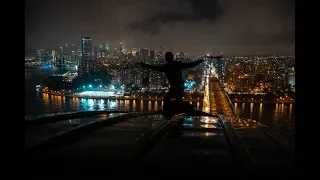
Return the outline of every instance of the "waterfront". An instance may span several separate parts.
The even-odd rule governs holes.
[[[248,118],[256,120],[273,129],[284,137],[288,139],[294,139],[295,129],[295,103],[272,103],[266,102],[268,103],[233,103],[236,110],[237,116],[241,118]]]
[[[41,108],[37,108],[38,110],[37,112],[33,110],[29,109],[34,112],[28,115],[34,115],[46,113],[70,112],[82,111],[105,110],[121,110],[133,112],[145,112],[161,110],[162,108],[163,101],[159,100],[156,101],[152,100],[121,100],[117,99],[97,98],[77,98],[62,96],[50,95],[46,93],[39,93],[37,96],[38,100],[43,101],[39,103],[43,106]],[[198,109],[202,108],[202,102],[192,102]]]
[[[31,115],[34,116],[43,114],[65,112],[72,112],[88,110],[122,110],[143,112],[161,110],[162,101],[152,101],[144,100],[146,101],[120,100],[94,99],[77,98],[49,95],[45,93],[40,93],[36,91],[35,87],[46,77],[59,69],[55,67],[47,69],[43,69],[39,68],[25,71],[25,115],[27,116]],[[277,130],[281,134],[290,139],[294,136],[295,108],[295,104],[293,103],[234,103],[236,111],[239,117],[244,118],[251,118],[259,121],[271,128]],[[199,108],[202,108],[202,103],[194,102],[194,105]]]

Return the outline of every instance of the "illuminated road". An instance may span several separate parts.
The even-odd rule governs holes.
[[[231,105],[226,93],[222,87],[220,86],[218,78],[212,77],[211,76],[209,85],[210,87],[210,102],[212,102],[211,107],[211,111],[215,114],[219,114],[223,115],[227,117],[227,119],[232,119],[234,118],[234,114],[232,105]]]
[[[210,72],[209,70],[205,70],[204,73],[204,79],[203,77],[204,85],[204,92],[203,103],[203,107],[202,111],[208,113],[215,114],[217,114],[211,111],[210,110],[210,95],[209,88]]]
[[[294,146],[287,141],[278,136],[273,130],[254,120],[250,119],[242,119],[238,117],[230,100],[227,94],[221,85],[218,79],[212,74],[210,78],[209,86],[210,94],[210,110],[212,114],[224,115],[228,121],[230,121],[232,125],[236,130],[238,135],[246,148],[256,166],[260,171],[264,171],[269,173],[273,173],[266,169],[269,167],[278,167],[283,169],[283,171],[286,171],[292,167],[292,159]],[[282,149],[286,149],[285,151],[279,150],[279,143]]]
[[[211,114],[217,114],[225,116],[232,124],[236,129],[241,128],[249,128],[264,127],[264,125],[254,120],[250,119],[242,119],[238,117],[237,116],[231,101],[230,100],[227,94],[221,85],[219,80],[216,78],[214,74],[211,74],[209,82],[209,94],[210,110]]]
[[[233,112],[233,108],[224,89],[220,86],[219,81],[215,76],[213,72],[212,73],[209,66],[205,72],[205,80],[204,87],[205,85],[203,104],[203,111],[209,113],[216,115],[217,114],[226,116],[226,118],[231,120],[234,119],[235,113]]]

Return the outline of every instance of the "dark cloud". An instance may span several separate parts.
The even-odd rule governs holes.
[[[294,1],[286,0],[174,0],[141,0],[137,1],[123,0],[112,1],[94,0],[89,1],[77,0],[63,1],[59,0],[46,2],[45,0],[32,3],[32,0],[26,0],[26,48],[34,49],[39,48],[54,48],[66,43],[79,43],[82,35],[91,36],[95,44],[101,42],[110,42],[113,46],[120,42],[124,42],[129,47],[147,47],[155,49],[162,43],[165,50],[183,51],[195,54],[209,52],[215,53],[224,52],[225,54],[264,53],[276,52],[280,54],[294,54],[294,25]]]
[[[221,12],[218,4],[216,0],[190,0],[190,8],[180,12],[176,9],[180,9],[182,7],[173,6],[170,4],[165,4],[167,10],[170,9],[170,11],[162,11],[156,14],[145,19],[141,20],[137,22],[133,22],[130,26],[133,30],[140,30],[147,33],[151,35],[155,35],[160,32],[160,28],[161,23],[166,23],[180,21],[184,22],[185,21],[191,21],[195,22],[203,20],[209,20],[213,21],[217,19]],[[181,0],[177,2],[182,2]]]
[[[193,15],[192,19],[199,20],[205,19],[214,20],[218,17],[221,12],[221,9],[219,5],[217,0],[191,0],[191,4],[193,12],[192,15]]]

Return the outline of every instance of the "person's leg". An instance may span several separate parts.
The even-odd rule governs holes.
[[[170,102],[170,101],[174,96],[174,92],[172,88],[170,88],[169,91],[164,98],[164,101],[163,110],[167,110],[165,108],[169,106],[167,106]]]
[[[182,103],[182,100],[184,89],[179,89],[178,91],[178,88],[175,92],[176,101],[179,103]]]
[[[170,101],[174,96],[174,89],[172,88],[170,88],[169,91],[164,98],[165,101]]]

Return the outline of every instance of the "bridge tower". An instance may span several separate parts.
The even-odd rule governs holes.
[[[225,58],[223,58],[223,56],[221,52],[219,56],[210,56],[206,57],[211,61],[211,67],[213,67],[214,68],[218,79],[222,82],[226,81],[225,80]]]

